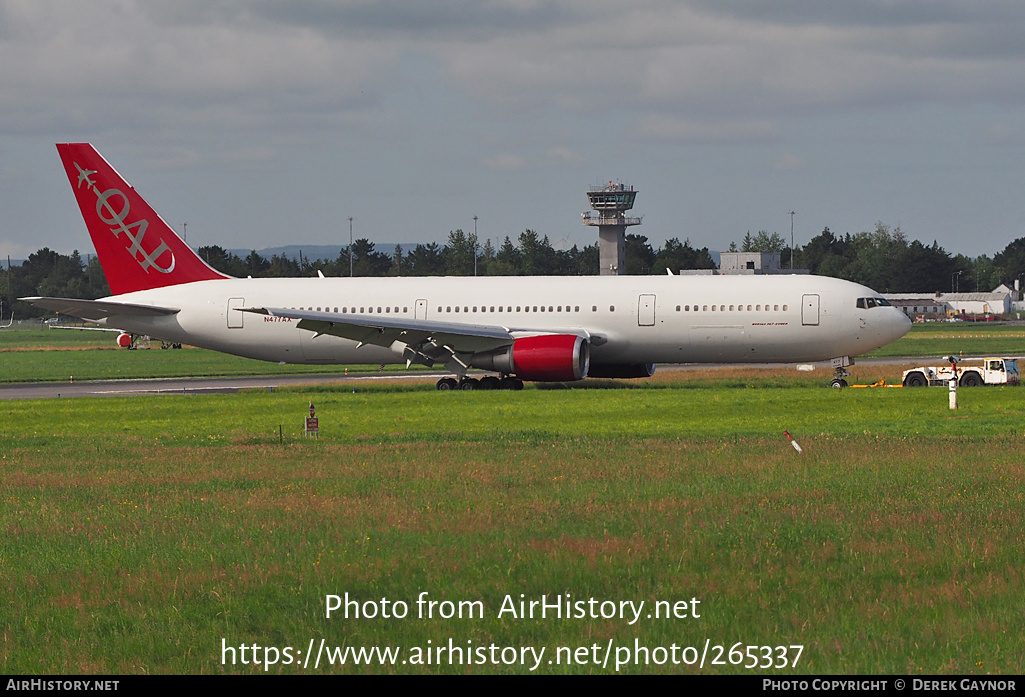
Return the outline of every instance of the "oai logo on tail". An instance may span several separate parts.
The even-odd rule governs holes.
[[[97,196],[96,211],[101,221],[107,225],[112,226],[110,230],[117,238],[123,233],[131,243],[126,247],[147,274],[151,268],[165,274],[173,271],[176,257],[162,238],[158,247],[148,254],[143,247],[142,243],[149,225],[148,219],[126,224],[130,209],[129,198],[120,190],[112,187],[100,193],[90,176],[97,171],[83,169],[77,162],[73,164],[78,172],[78,187],[82,188],[83,184]],[[156,262],[166,253],[170,253],[170,262],[168,266],[161,266]]]

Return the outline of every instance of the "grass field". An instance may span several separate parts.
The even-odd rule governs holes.
[[[1006,325],[986,323],[961,323],[937,323],[915,324],[907,335],[898,341],[868,354],[873,357],[938,357],[954,354],[981,356],[1025,356],[1025,327],[1018,325]]]
[[[676,373],[629,388],[438,393],[428,384],[350,391],[296,389],[226,396],[145,397],[0,403],[0,508],[6,528],[0,549],[4,604],[0,668],[5,673],[251,673],[264,666],[242,665],[241,645],[280,650],[273,673],[528,673],[536,660],[511,649],[544,649],[536,673],[601,673],[621,673],[893,674],[1013,674],[1025,671],[1022,601],[1024,394],[1013,388],[963,390],[960,411],[948,410],[946,390],[834,390],[807,386],[808,376],[787,370],[775,376],[741,370],[706,376]],[[525,599],[645,602],[640,617],[520,618],[500,609]],[[327,647],[402,647],[393,663],[303,665],[311,644],[316,654],[323,639]],[[408,603],[406,618],[325,617],[325,596],[346,594],[380,613],[383,599]],[[802,647],[796,668],[744,668],[729,661],[765,665],[765,652],[779,663],[778,646]],[[299,427],[312,399],[323,429],[318,441],[301,439]],[[656,600],[680,604],[687,617],[651,618]],[[438,604],[433,618],[418,618],[417,600],[423,592]],[[453,665],[448,645],[473,651]],[[483,616],[437,617],[447,607]],[[798,455],[781,433],[786,428],[804,448]],[[704,667],[694,664],[709,642]]]

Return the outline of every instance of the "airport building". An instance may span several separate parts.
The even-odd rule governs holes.
[[[1014,309],[1011,290],[1002,287],[990,292],[962,293],[912,293],[882,294],[890,303],[900,309],[908,316],[914,319],[920,316],[924,319],[933,319],[961,315],[983,316],[988,315],[1007,315]]]
[[[781,268],[781,254],[777,252],[721,252],[718,270],[702,269],[683,269],[679,271],[680,275],[767,275],[790,274],[810,274],[809,269],[797,269]]]

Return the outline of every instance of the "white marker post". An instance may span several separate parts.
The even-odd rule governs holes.
[[[951,364],[953,376],[949,383],[949,409],[954,410],[958,409],[957,396],[957,387],[959,379],[957,364],[959,361],[959,357],[951,355],[946,358]]]
[[[786,437],[791,444],[798,453],[802,453],[804,451],[801,447],[793,437],[789,434],[787,430],[782,431]]]

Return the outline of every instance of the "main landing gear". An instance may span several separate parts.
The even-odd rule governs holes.
[[[523,390],[523,381],[506,375],[501,378],[493,376],[487,376],[480,379],[466,377],[457,380],[451,377],[441,378],[436,385],[438,391],[461,390]]]

